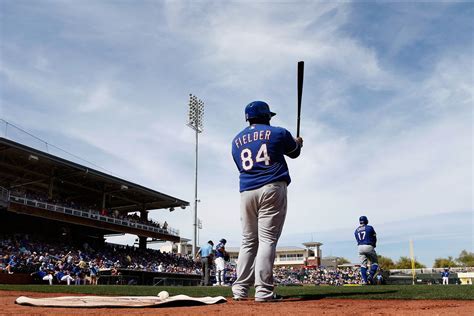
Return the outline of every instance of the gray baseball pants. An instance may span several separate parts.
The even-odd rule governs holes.
[[[282,231],[287,211],[287,182],[275,182],[254,190],[241,192],[241,207],[242,243],[241,245],[237,265],[237,279],[234,283],[232,289],[234,297],[247,297],[250,286],[255,285],[255,298],[261,298],[263,299],[272,297],[274,288],[273,281],[273,269],[277,243]]]
[[[359,245],[358,247],[359,259],[361,263],[361,267],[366,267],[368,266],[368,262],[370,262],[370,264],[377,264],[378,260],[376,252],[373,246],[369,245]]]

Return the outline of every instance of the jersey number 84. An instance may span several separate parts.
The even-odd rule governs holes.
[[[241,151],[240,157],[241,159],[242,168],[247,171],[252,169],[254,165],[254,162],[252,152],[249,148],[246,148]],[[267,148],[267,144],[263,143],[260,147],[255,158],[255,163],[264,162],[266,166],[270,165],[270,158],[268,155]]]

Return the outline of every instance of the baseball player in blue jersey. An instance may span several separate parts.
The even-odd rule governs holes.
[[[214,284],[218,286],[222,285],[225,285],[225,257],[226,253],[225,249],[226,239],[221,239],[215,248],[215,254],[216,276],[216,284]]]
[[[234,299],[239,300],[247,297],[250,286],[255,285],[255,302],[265,302],[280,299],[274,292],[273,279],[273,268],[277,243],[282,231],[287,211],[287,187],[291,181],[284,155],[293,158],[299,157],[303,142],[302,138],[295,139],[288,130],[278,127],[270,126],[271,117],[276,114],[271,112],[267,103],[260,101],[253,101],[245,107],[245,115],[250,125],[236,135],[232,142],[232,153],[234,161],[240,174],[242,241],[237,264],[237,278],[232,287]]]
[[[376,232],[372,226],[368,225],[368,220],[366,216],[361,216],[359,219],[360,226],[355,230],[355,236],[358,246],[358,250],[359,256],[361,263],[361,270],[362,284],[374,284],[374,276],[378,269],[378,260],[377,255],[375,249],[377,240],[376,236]],[[369,276],[367,276],[368,262],[370,262]]]
[[[449,275],[450,275],[448,267],[447,269],[446,267],[442,273],[441,272],[442,280],[442,284],[444,285],[448,285],[449,283]]]

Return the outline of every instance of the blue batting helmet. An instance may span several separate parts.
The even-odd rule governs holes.
[[[266,103],[262,101],[253,101],[247,105],[245,109],[245,113],[246,121],[257,118],[271,119],[272,116],[276,115],[276,113],[270,111],[269,105]]]
[[[226,244],[227,240],[226,242],[226,238],[225,240],[224,238],[220,240],[220,242]]]
[[[360,224],[366,224],[364,225],[368,224],[368,218],[365,216],[361,216],[359,219]]]

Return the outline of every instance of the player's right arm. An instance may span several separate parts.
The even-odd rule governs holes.
[[[300,155],[302,146],[303,145],[303,141],[302,137],[294,138],[293,137],[289,131],[285,129],[283,129],[283,140],[285,148],[285,155],[293,159],[296,158]]]
[[[373,242],[372,245],[375,249],[377,241],[376,233],[373,227],[371,226],[370,225],[371,229],[372,238]]]

